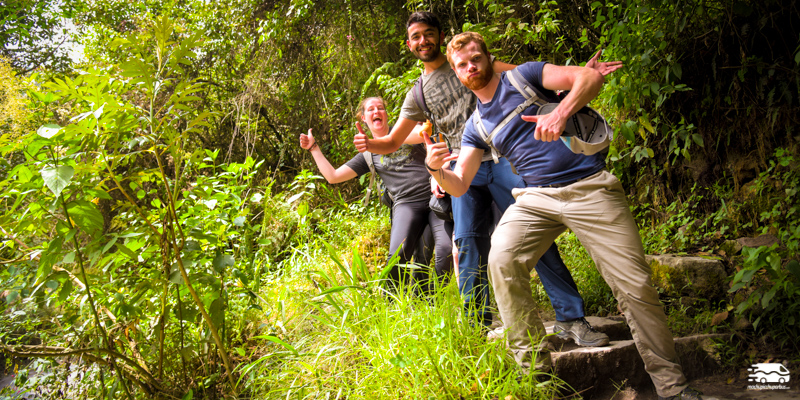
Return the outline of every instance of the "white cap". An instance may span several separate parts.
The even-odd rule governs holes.
[[[565,129],[561,136],[562,142],[573,152],[577,154],[592,155],[607,149],[613,139],[613,131],[609,125],[601,115],[595,110],[587,106],[580,110],[568,119]],[[550,114],[560,103],[548,103],[538,108],[538,115]]]

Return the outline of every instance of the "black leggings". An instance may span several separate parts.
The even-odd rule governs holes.
[[[422,252],[416,251],[426,226],[430,226],[433,235],[435,254],[435,267],[437,279],[441,282],[448,272],[452,272],[453,267],[452,252],[452,237],[453,225],[452,221],[446,222],[438,218],[430,209],[427,201],[395,204],[392,210],[391,239],[390,240],[389,257],[393,256],[398,250],[400,259],[388,275],[393,282],[406,281],[405,275],[401,264],[408,264],[415,254],[429,253],[429,248]],[[419,268],[413,274],[414,280],[422,286],[426,292],[430,285],[427,268]],[[426,257],[422,260],[415,259],[416,262],[425,262],[430,258]],[[429,246],[429,242],[421,244]]]

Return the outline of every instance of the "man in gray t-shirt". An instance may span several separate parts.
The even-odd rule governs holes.
[[[448,63],[444,63],[431,72],[422,75],[421,81],[425,102],[431,114],[427,116],[415,99],[413,90],[409,91],[406,96],[400,114],[400,118],[416,121],[424,121],[429,119],[433,122],[437,133],[444,134],[453,153],[458,154],[461,147],[461,139],[466,121],[476,106],[476,96],[460,82]]]
[[[406,96],[399,119],[389,136],[379,139],[369,139],[363,135],[355,135],[354,144],[358,150],[384,154],[392,152],[401,145],[418,121],[430,119],[438,133],[444,134],[454,154],[459,152],[465,123],[476,107],[476,96],[461,83],[440,50],[445,37],[437,17],[430,13],[418,12],[411,15],[407,23],[408,45],[413,54],[423,62],[425,68],[422,80],[422,90],[425,103],[430,113],[425,113],[411,91]],[[459,252],[459,290],[464,300],[464,308],[487,326],[493,318],[489,309],[488,279],[486,267],[493,221],[488,211],[493,200],[503,212],[514,201],[511,192],[512,188],[525,186],[521,178],[512,172],[510,164],[502,157],[497,165],[491,159],[491,154],[486,154],[479,173],[465,195],[453,199],[454,235]],[[585,328],[583,300],[554,243],[535,267],[554,308],[557,320],[564,322],[565,330],[579,345],[598,346],[608,343],[608,336]],[[494,61],[494,70],[501,71],[512,69],[513,65]],[[615,63],[594,63],[613,72]]]

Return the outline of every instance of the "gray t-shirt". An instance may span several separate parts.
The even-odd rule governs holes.
[[[423,92],[426,104],[433,116],[431,122],[435,124],[436,132],[441,133],[446,137],[453,154],[459,154],[461,147],[462,137],[466,122],[470,117],[476,108],[477,98],[474,93],[462,84],[448,62],[446,62],[430,74],[423,74],[422,79]],[[400,117],[415,121],[424,121],[428,118],[419,104],[415,101],[412,88],[407,94],[400,113]],[[487,151],[482,158],[484,162],[492,159],[491,154]]]
[[[395,204],[423,201],[428,202],[431,196],[429,175],[424,164],[426,151],[422,144],[412,145],[403,144],[397,151],[387,155],[371,154],[376,172],[383,181],[393,198]],[[345,164],[360,176],[370,172],[369,167],[363,154],[359,153]]]

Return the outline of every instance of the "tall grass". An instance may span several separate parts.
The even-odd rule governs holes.
[[[388,269],[368,266],[356,250],[351,252],[351,262],[344,262],[333,246],[321,241],[319,247],[305,249],[303,257],[295,258],[295,268],[307,271],[303,277],[298,274],[272,285],[265,285],[266,295],[273,307],[269,324],[271,333],[250,338],[256,349],[249,362],[240,364],[238,370],[241,374],[240,384],[252,398],[267,399],[343,398],[354,399],[410,398],[415,399],[507,398],[544,399],[553,398],[559,385],[536,374],[522,375],[506,351],[504,341],[487,342],[485,332],[461,318],[461,302],[455,281],[438,287],[428,297],[419,297],[411,286],[394,291],[385,290],[382,281]],[[324,247],[328,257],[321,258]]]

